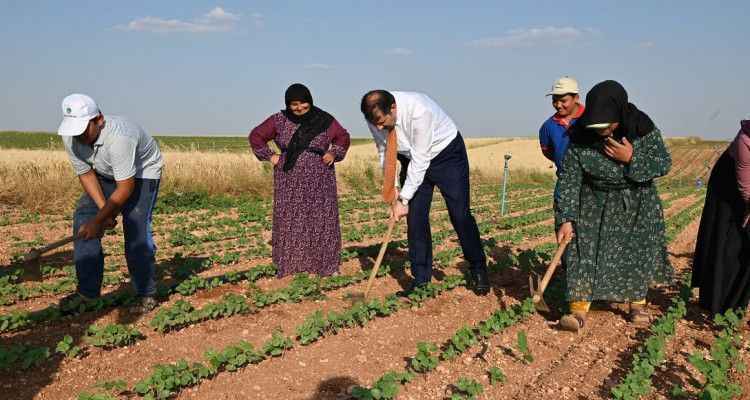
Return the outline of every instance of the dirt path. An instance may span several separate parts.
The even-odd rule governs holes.
[[[420,341],[443,343],[460,327],[485,319],[496,309],[528,297],[527,273],[515,267],[493,274],[493,294],[480,298],[462,287],[446,293],[417,309],[405,309],[390,317],[375,319],[362,328],[352,328],[308,346],[298,345],[286,355],[231,373],[225,372],[195,387],[182,391],[176,398],[215,399],[346,399],[348,389],[357,384],[369,385],[388,370],[403,370]],[[636,327],[626,322],[624,311],[615,306],[592,311],[585,332],[575,335],[549,328],[551,323],[537,314],[490,339],[484,359],[475,357],[478,348],[455,360],[443,363],[433,372],[417,379],[403,388],[399,399],[437,399],[450,394],[452,384],[464,376],[476,379],[484,385],[483,399],[514,398],[607,399],[611,388],[629,368],[632,357],[647,333],[645,327]],[[12,372],[0,374],[0,387],[15,399],[69,399],[101,380],[124,379],[130,387],[150,374],[155,363],[172,363],[182,358],[192,361],[202,361],[205,350],[222,348],[244,339],[258,347],[269,338],[274,328],[279,327],[289,336],[315,309],[339,310],[348,305],[342,294],[363,289],[363,283],[331,292],[325,300],[271,306],[253,314],[200,323],[180,331],[163,335],[154,332],[147,325],[153,314],[135,320],[115,310],[75,318],[66,322],[4,336],[5,341],[39,343],[51,346],[65,333],[80,339],[89,323],[129,323],[139,327],[148,338],[130,347],[106,351],[94,349],[83,360],[62,360],[57,356],[30,372]],[[678,372],[672,374],[669,368],[656,374],[654,399],[668,398],[669,389],[678,382],[685,382],[692,370],[679,375],[684,365],[681,349],[669,347],[670,360]],[[694,221],[670,246],[670,260],[678,270],[688,269],[698,224]],[[711,334],[689,318],[678,327],[677,342],[692,341],[697,346]],[[247,286],[244,282],[188,297],[197,307],[230,291],[243,293]],[[380,279],[374,295],[381,296],[398,291],[408,280],[402,273]],[[501,257],[509,251],[517,252],[552,241],[551,235],[526,241],[520,246],[499,243],[493,258]],[[655,318],[667,308],[671,291],[659,290],[649,295],[652,305],[649,311]],[[517,333],[526,331],[534,359],[529,365],[521,362],[517,349]],[[509,379],[505,385],[489,386],[486,370],[491,366],[501,367]],[[361,256],[345,263],[343,270],[351,274],[373,261]],[[672,215],[692,203],[694,196],[673,201],[666,215]],[[287,280],[264,279],[258,283],[265,290],[289,284]],[[206,276],[248,267],[253,262],[205,271]],[[407,255],[400,249],[389,253],[389,258],[404,259]],[[452,234],[441,248],[456,245]],[[357,244],[362,247],[378,243],[377,238]],[[455,266],[443,269],[443,273],[457,273]],[[498,236],[505,231],[494,231],[491,236]],[[37,303],[23,303],[25,308]],[[168,304],[181,297],[175,295]],[[537,225],[548,225],[550,220]]]
[[[489,341],[489,350],[484,357],[486,362],[475,356],[479,348],[462,359],[443,364],[436,371],[408,385],[400,398],[407,399],[426,399],[443,398],[451,394],[451,386],[461,377],[474,378],[484,386],[484,392],[479,399],[539,399],[555,397],[561,399],[610,399],[609,390],[614,386],[629,367],[633,354],[647,334],[647,327],[636,327],[625,321],[625,311],[618,306],[604,307],[591,312],[586,330],[578,335],[559,331],[550,327],[551,322],[538,315],[527,321],[511,328]],[[678,254],[691,251],[696,229],[695,223],[683,232],[670,248],[671,253]],[[517,334],[521,331],[526,332],[534,361],[527,365],[522,360],[517,349]],[[656,316],[662,312],[670,302],[664,294],[652,291],[650,313]],[[501,368],[509,380],[505,385],[490,386],[487,371],[492,366]],[[672,256],[671,261],[678,269],[686,267],[684,259]]]

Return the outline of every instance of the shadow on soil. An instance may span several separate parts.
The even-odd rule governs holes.
[[[105,306],[98,310],[69,316],[64,316],[54,322],[46,323],[15,333],[5,334],[0,343],[4,346],[19,344],[48,348],[51,355],[48,359],[42,360],[39,366],[33,366],[26,370],[17,369],[0,374],[0,390],[8,391],[10,398],[21,400],[34,398],[42,389],[54,381],[57,372],[64,359],[62,355],[54,353],[56,345],[66,335],[71,336],[75,345],[84,347],[84,340],[88,326],[115,309],[117,314],[115,324],[131,324],[143,316],[129,312],[126,307],[132,303],[133,296],[130,281],[121,282],[115,289],[100,297],[106,301],[113,300],[118,304]],[[206,258],[186,257],[177,255],[156,265],[157,277],[157,287],[164,288],[173,287],[200,271]],[[56,302],[45,308],[31,314],[41,315],[57,308]],[[160,302],[167,301],[166,297],[159,297]],[[84,353],[82,362],[85,362],[88,355]]]
[[[18,282],[26,282],[43,281],[42,267],[49,267],[53,269],[58,269],[70,264],[73,257],[73,250],[66,250],[41,256],[39,258],[29,261],[24,261],[21,259],[15,260],[11,263],[0,267],[3,270],[14,270],[19,269],[23,271]]]
[[[399,286],[403,289],[407,289],[412,284],[412,278],[406,269],[408,255],[406,239],[389,243],[382,265],[390,265],[389,275],[398,282]],[[373,267],[382,244],[378,243],[367,246],[348,246],[347,250],[353,251],[357,253],[357,258],[363,270],[368,271]],[[444,279],[445,273],[436,266],[433,270],[433,278],[438,281]]]
[[[351,387],[359,384],[359,382],[352,377],[344,376],[341,376],[332,378],[320,382],[314,394],[305,400],[335,400],[345,398],[352,398],[347,394]]]
[[[680,358],[687,359],[691,353],[678,348],[676,354],[668,360],[663,369],[662,373],[656,374],[653,378],[653,386],[656,392],[668,398],[672,395],[671,390],[675,387],[683,388],[692,387],[697,387],[701,385],[686,367],[677,363],[673,358]],[[693,344],[699,349],[706,351],[710,348],[710,344],[713,339],[713,331],[715,328],[708,312],[699,307],[698,304],[692,302],[688,304],[687,313],[684,319],[689,324],[695,329],[702,331],[705,337],[699,338],[694,338]]]
[[[633,344],[620,353],[610,374],[602,383],[599,389],[599,395],[605,398],[609,398],[611,388],[620,382],[631,368],[634,355],[639,352],[639,348],[650,335],[649,326],[645,326],[638,330],[634,338]],[[665,395],[671,396],[670,391],[675,386],[688,387],[688,382],[682,381],[678,374],[682,372],[691,375],[683,367],[679,367],[672,359],[665,364],[665,368],[653,376],[653,385],[656,391]],[[691,302],[687,306],[687,313],[684,320],[699,329],[711,332],[712,324],[706,313],[699,308],[695,303]],[[674,292],[673,288],[669,288],[673,290],[649,290],[649,303],[658,308],[660,314],[664,314],[672,304],[672,299],[679,294]]]

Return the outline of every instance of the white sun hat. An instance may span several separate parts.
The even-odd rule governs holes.
[[[573,77],[565,76],[560,78],[554,82],[551,91],[546,96],[555,95],[579,94],[579,86],[577,81]]]
[[[96,117],[100,114],[99,108],[92,98],[84,94],[71,94],[63,99],[62,106],[63,119],[58,129],[58,134],[62,136],[76,136],[82,134],[87,127],[90,120]]]

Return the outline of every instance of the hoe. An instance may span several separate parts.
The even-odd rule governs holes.
[[[542,312],[550,312],[550,309],[544,300],[543,294],[561,259],[565,250],[572,237],[566,237],[559,245],[541,281],[537,275],[536,286],[534,283],[534,279],[530,274],[529,279],[529,287],[534,305],[537,311]]]
[[[34,261],[38,259],[41,255],[47,252],[55,249],[74,241],[76,237],[74,234],[63,239],[54,242],[39,248],[31,250],[24,257],[24,262]]]
[[[369,277],[366,289],[364,293],[350,293],[346,296],[351,300],[356,301],[358,300],[367,299],[376,275],[383,260],[385,252],[387,248],[391,238],[395,223],[395,219],[390,218],[387,230],[383,237],[382,244],[378,255]]]

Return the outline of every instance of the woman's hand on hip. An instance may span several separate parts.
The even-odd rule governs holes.
[[[335,160],[335,156],[331,153],[330,152],[326,152],[323,156],[322,158],[322,162],[327,165],[330,166],[332,166]]]
[[[274,166],[278,165],[278,164],[280,160],[280,155],[276,154],[274,154],[270,156],[270,161]]]
[[[556,239],[558,244],[563,242],[564,239],[571,239],[575,235],[573,227],[572,222],[565,222],[559,227],[557,232]]]

